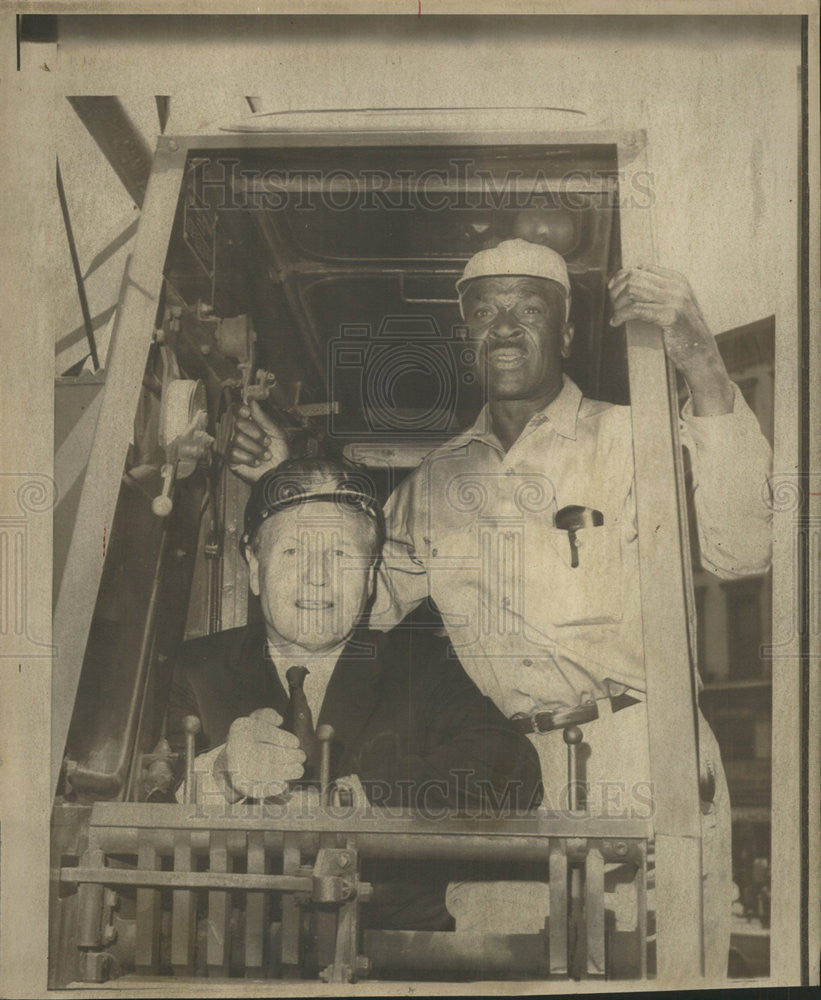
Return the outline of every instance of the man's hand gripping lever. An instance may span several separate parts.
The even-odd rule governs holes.
[[[283,719],[272,707],[254,710],[249,716],[236,719],[230,727],[226,744],[215,763],[214,774],[228,800],[234,803],[242,798],[261,799],[285,796],[289,791],[289,782],[302,778],[307,754],[300,748],[299,737],[281,727]]]
[[[234,429],[228,446],[227,459],[230,470],[246,483],[254,483],[266,472],[275,468],[289,456],[289,445],[285,433],[265,412],[255,399],[239,406],[234,412]]]
[[[284,720],[274,709],[264,708],[236,720],[230,728],[226,745],[215,761],[214,775],[228,800],[234,803],[244,798],[289,800],[297,787],[311,799],[326,801],[330,784],[330,749],[334,734],[333,726],[325,725],[318,727],[311,756],[318,757],[319,789],[315,788],[315,781],[307,782],[312,763],[304,746],[300,744],[300,736],[287,728],[288,718]]]

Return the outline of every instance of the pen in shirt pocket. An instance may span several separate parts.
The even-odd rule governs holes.
[[[567,531],[569,540],[571,556],[571,568],[577,568],[579,564],[578,542],[576,532],[582,528],[597,527],[604,524],[604,518],[601,511],[589,507],[578,505],[566,505],[556,512],[554,516],[554,524],[557,529]]]

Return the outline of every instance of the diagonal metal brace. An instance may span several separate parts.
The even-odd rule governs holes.
[[[372,892],[371,884],[358,882],[358,855],[354,849],[322,848],[318,851],[313,873],[313,902],[321,904],[331,904],[336,911],[335,927],[328,928],[333,949],[333,961],[320,972],[320,979],[328,983],[351,982],[368,974],[369,964],[366,957],[358,954],[359,938],[359,904],[370,899]]]

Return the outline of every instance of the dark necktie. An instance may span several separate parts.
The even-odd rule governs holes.
[[[316,740],[311,711],[303,688],[304,680],[309,671],[305,666],[290,666],[285,674],[289,689],[289,700],[281,727],[297,736],[301,748],[306,755],[303,780],[314,780],[316,776]]]

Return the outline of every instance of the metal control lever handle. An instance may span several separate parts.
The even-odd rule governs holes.
[[[169,516],[173,508],[173,502],[170,496],[175,478],[175,467],[173,463],[167,463],[162,466],[161,473],[163,481],[163,488],[161,494],[155,497],[152,501],[152,512],[159,517],[165,517]]]
[[[318,727],[315,734],[315,738],[319,754],[319,796],[320,805],[328,804],[330,792],[330,758],[331,746],[335,733],[334,727],[324,724]],[[307,781],[303,778],[289,783],[290,790],[284,797],[285,802],[289,799],[292,791],[296,788],[308,786],[314,787],[316,782],[312,780]]]
[[[195,769],[196,747],[196,737],[201,729],[201,721],[197,716],[188,715],[183,718],[183,726],[185,734],[185,762],[186,772],[184,798],[185,805],[196,802],[196,776]]]
[[[568,762],[568,781],[569,807],[570,811],[575,812],[579,810],[578,795],[578,747],[583,739],[583,733],[577,725],[569,725],[563,729],[563,739],[567,746]]]
[[[323,806],[327,803],[330,785],[330,758],[331,746],[335,733],[333,727],[327,724],[323,724],[316,729],[316,738],[319,744],[319,770],[320,802]]]

